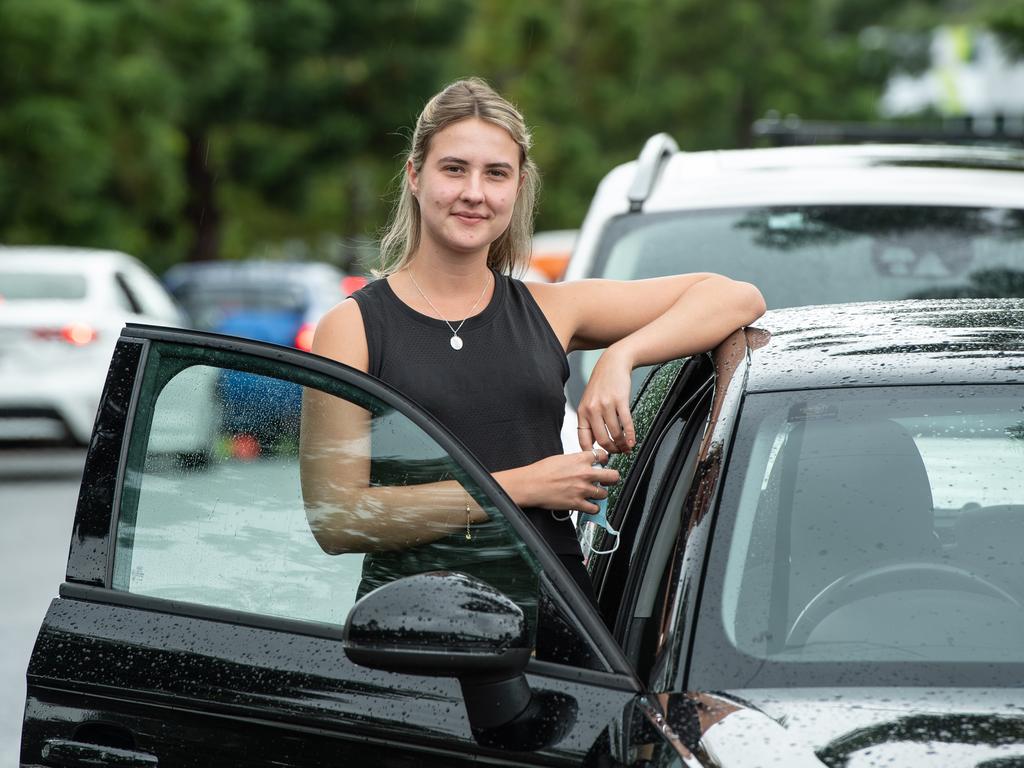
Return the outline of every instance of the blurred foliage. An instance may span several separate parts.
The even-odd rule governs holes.
[[[993,27],[1024,50],[1024,6],[989,0],[799,0],[562,0],[380,0],[370,3],[328,0],[0,0],[0,237],[4,242],[72,244],[118,248],[137,254],[158,270],[182,259],[235,258],[284,252],[347,261],[345,242],[374,236],[385,220],[407,136],[424,101],[452,78],[481,74],[521,107],[535,132],[535,156],[545,176],[538,228],[578,227],[597,182],[615,164],[633,158],[648,135],[667,129],[685,149],[749,146],[751,122],[770,109],[822,119],[874,118],[878,93],[893,67],[907,65],[906,40],[878,34],[878,29],[920,31],[942,20],[991,19]]]
[[[1019,57],[1024,56],[1024,3],[1018,1],[994,6],[984,17],[987,23],[1001,38],[1008,49],[1015,55]]]
[[[395,130],[411,124],[426,98],[439,86],[447,53],[455,45],[470,5],[458,0],[388,0],[371,4],[319,0],[0,0],[0,238],[9,243],[41,242],[113,247],[136,253],[158,270],[185,258],[246,257],[265,244],[292,240],[316,246],[328,232],[337,238],[375,232],[388,211],[381,198],[405,141]]]

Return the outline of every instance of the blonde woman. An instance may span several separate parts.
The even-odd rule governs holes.
[[[539,175],[530,155],[531,137],[519,111],[482,81],[476,78],[456,81],[430,99],[417,121],[391,226],[382,240],[380,278],[331,310],[318,325],[312,351],[381,378],[425,407],[465,443],[544,536],[580,584],[590,589],[575,533],[566,511],[597,512],[593,499],[608,495],[593,484],[612,485],[619,479],[616,471],[602,467],[609,453],[629,451],[636,443],[629,408],[631,369],[704,351],[763,314],[765,303],[756,287],[706,272],[631,282],[591,280],[550,284],[524,283],[514,278],[528,263]],[[457,534],[463,522],[450,511],[462,507],[466,494],[454,483],[435,483],[429,495],[420,487],[368,488],[369,457],[341,468],[327,461],[303,460],[303,487],[313,529],[321,546],[329,552],[394,550],[428,544],[421,531]],[[577,409],[580,452],[563,454],[560,438],[568,351],[604,348]],[[304,454],[312,456],[331,440],[365,440],[367,421],[355,407],[303,424]],[[330,503],[340,490],[348,494],[347,514]],[[473,503],[467,523],[483,523],[487,516]],[[352,514],[352,494],[360,496],[362,513]]]

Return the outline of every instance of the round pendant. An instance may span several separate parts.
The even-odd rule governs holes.
[[[453,335],[450,340],[451,347],[455,350],[460,350],[463,346],[463,342],[461,338],[457,335]]]

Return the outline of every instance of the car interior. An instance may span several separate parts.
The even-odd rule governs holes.
[[[979,402],[972,413],[960,398],[904,403],[865,396],[862,403],[821,392],[777,408],[763,423],[754,451],[757,467],[745,479],[720,598],[726,632],[735,648],[762,658],[863,661],[899,658],[941,661],[1018,658],[1016,638],[1024,628],[1024,564],[1014,543],[1024,528],[1024,504],[1006,503],[1019,497],[1019,445],[1013,437],[1014,402]],[[962,456],[982,454],[984,458],[968,466]]]
[[[811,599],[841,576],[892,560],[909,561],[936,557],[940,545],[932,523],[932,495],[923,460],[909,432],[891,419],[858,423],[856,429],[830,420],[798,424],[791,434],[792,445],[777,463],[782,496],[792,500],[789,521],[791,536],[788,600],[783,612],[790,626]],[[774,593],[781,600],[784,592]]]

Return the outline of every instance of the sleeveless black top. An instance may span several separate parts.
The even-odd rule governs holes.
[[[488,471],[493,472],[523,466],[563,452],[560,436],[565,404],[564,385],[569,373],[567,358],[556,335],[525,284],[494,272],[494,292],[483,312],[467,319],[458,332],[465,345],[459,351],[450,347],[451,330],[444,321],[418,313],[398,298],[385,278],[374,281],[352,295],[361,311],[369,352],[369,373],[389,384],[431,413],[463,442]],[[550,510],[526,508],[526,515],[558,554],[581,554],[574,527],[568,519],[558,521]]]

